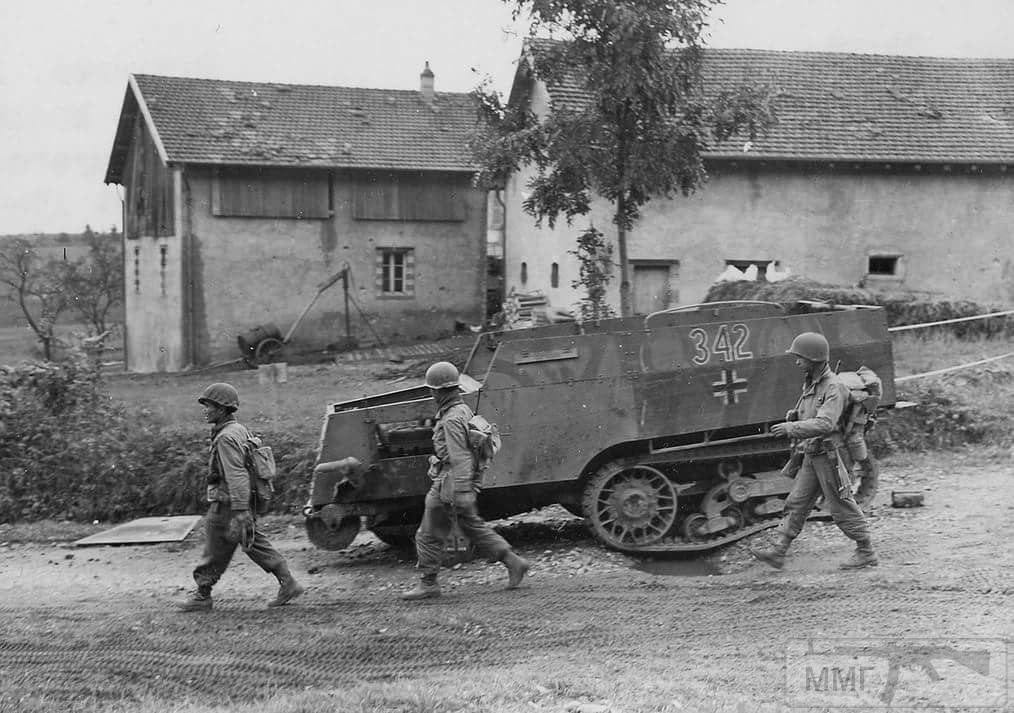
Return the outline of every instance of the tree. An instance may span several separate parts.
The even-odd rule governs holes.
[[[514,8],[514,17],[528,16],[531,36],[545,32],[555,41],[531,40],[535,76],[551,87],[565,81],[579,86],[582,100],[554,106],[551,115],[537,118],[524,106],[504,106],[486,82],[475,89],[483,119],[471,145],[480,168],[476,183],[488,187],[502,185],[509,175],[527,165],[536,168],[523,208],[540,223],[545,219],[551,228],[562,213],[569,224],[575,216],[588,214],[594,194],[610,202],[617,231],[621,315],[631,314],[627,235],[640,216],[640,208],[652,198],[691,194],[707,179],[702,156],[712,144],[743,133],[753,138],[775,121],[770,88],[746,86],[705,91],[700,73],[701,39],[709,11],[721,0],[504,0]]]
[[[72,299],[72,306],[88,324],[96,336],[107,332],[109,313],[124,300],[124,274],[121,236],[113,226],[108,234],[96,233],[87,224],[83,236],[88,248],[88,254],[71,265],[67,275],[67,287]]]
[[[7,297],[19,305],[29,326],[35,333],[42,347],[45,361],[52,361],[54,343],[58,341],[55,335],[55,326],[60,315],[69,307],[70,297],[66,288],[68,267],[60,261],[51,259],[44,262],[27,240],[17,239],[0,251],[0,282],[12,288]]]

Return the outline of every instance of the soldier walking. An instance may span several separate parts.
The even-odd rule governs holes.
[[[847,389],[836,374],[829,369],[829,344],[822,334],[807,332],[797,335],[787,352],[796,356],[796,364],[804,374],[803,391],[796,408],[786,413],[786,422],[773,425],[770,432],[777,437],[785,437],[797,441],[796,448],[802,451],[802,461],[784,508],[784,516],[779,528],[780,541],[771,549],[750,550],[754,556],[779,570],[783,567],[786,553],[792,541],[801,531],[818,497],[822,494],[836,524],[846,536],[856,542],[857,547],[851,558],[839,566],[845,570],[877,565],[878,560],[871,544],[868,523],[852,495],[850,478],[839,461],[837,451],[844,445],[841,422],[848,395]]]
[[[247,465],[249,431],[234,418],[239,405],[238,392],[228,383],[216,383],[207,387],[198,401],[203,407],[205,420],[213,426],[207,483],[207,498],[209,506],[205,522],[206,538],[202,560],[192,572],[197,586],[196,592],[179,607],[184,611],[199,611],[212,609],[212,589],[229,565],[237,546],[241,544],[248,557],[265,571],[275,575],[280,586],[276,597],[268,603],[268,607],[281,606],[303,594],[305,588],[295,580],[284,558],[257,528],[254,515],[250,508],[251,493],[250,476]]]
[[[402,599],[415,600],[441,596],[438,574],[444,555],[444,545],[455,521],[481,555],[504,564],[508,573],[508,590],[518,587],[530,567],[529,562],[514,553],[509,544],[482,519],[477,510],[475,480],[477,464],[469,445],[468,424],[474,412],[461,400],[458,369],[450,362],[437,362],[427,369],[425,380],[437,408],[436,420],[432,438],[434,449],[429,474],[434,481],[426,496],[424,515],[415,537],[418,561],[417,568],[422,572],[420,580],[414,588],[402,594]]]

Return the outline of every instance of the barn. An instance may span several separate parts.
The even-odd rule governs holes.
[[[426,63],[417,91],[232,81],[133,74],[129,78],[104,182],[122,186],[125,275],[126,366],[136,372],[177,371],[238,357],[237,338],[259,334],[258,327],[273,324],[287,331],[331,277],[344,275],[337,288],[322,292],[292,337],[294,348],[321,349],[346,340],[395,342],[444,336],[459,322],[476,323],[483,319],[486,275],[486,194],[470,185],[474,169],[466,143],[478,117],[469,94],[436,92],[434,75]],[[348,285],[348,312],[342,287]]]
[[[691,197],[651,200],[628,238],[633,309],[637,314],[700,301],[717,276],[731,265],[743,270],[754,264],[760,277],[788,272],[829,283],[1005,304],[1014,303],[1014,241],[1010,228],[1014,214],[1014,182],[1008,168],[1014,164],[1014,60],[946,58],[708,48],[703,52],[702,77],[706,90],[745,82],[775,86],[778,123],[767,135],[717,146],[705,156],[710,180]],[[507,290],[543,293],[554,307],[572,307],[584,294],[572,285],[579,265],[572,253],[577,235],[591,223],[616,240],[609,204],[596,200],[589,216],[540,228],[522,209],[532,172],[526,169],[514,174],[505,189],[505,281]],[[537,76],[536,59],[547,48],[546,40],[529,40],[524,47],[510,97],[540,115],[583,100],[580,80],[573,72],[548,85]],[[618,279],[609,285],[611,306],[619,310]]]

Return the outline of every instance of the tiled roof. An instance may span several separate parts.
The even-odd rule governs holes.
[[[132,77],[146,106],[170,162],[236,165],[293,166],[456,171],[475,170],[466,142],[477,121],[476,107],[468,94],[437,92],[429,105],[418,91],[210,80],[137,74]],[[122,178],[124,147],[129,139],[129,124],[122,115],[105,181],[118,182]],[[124,115],[138,108],[129,86]]]
[[[745,140],[734,138],[705,155],[713,158],[772,159],[811,161],[851,161],[999,164],[1014,163],[1014,59],[973,59],[709,48],[703,50],[702,77],[707,94],[743,82],[771,85],[781,92],[775,102],[779,123],[743,151]],[[575,77],[549,88],[553,104],[582,102],[585,95]],[[537,40],[528,44],[537,53],[549,43]]]

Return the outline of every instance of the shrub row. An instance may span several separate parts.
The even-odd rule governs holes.
[[[908,293],[883,293],[865,289],[827,285],[803,278],[793,276],[779,282],[745,281],[714,283],[705,297],[706,302],[737,300],[759,300],[785,303],[800,300],[822,301],[845,305],[876,305],[885,308],[889,327],[920,324],[1002,311],[1006,309],[965,300],[927,300]],[[918,336],[928,336],[945,331],[959,338],[1006,336],[1014,335],[1014,315],[975,320],[913,331]]]
[[[203,510],[210,433],[206,430],[167,428],[113,401],[105,394],[97,368],[76,352],[64,363],[32,363],[0,368],[0,521],[58,519],[117,521],[141,516],[197,513]],[[314,460],[314,448],[283,434],[264,433],[265,440],[275,448],[279,468],[273,512],[296,512],[303,506],[308,493],[308,479]]]

